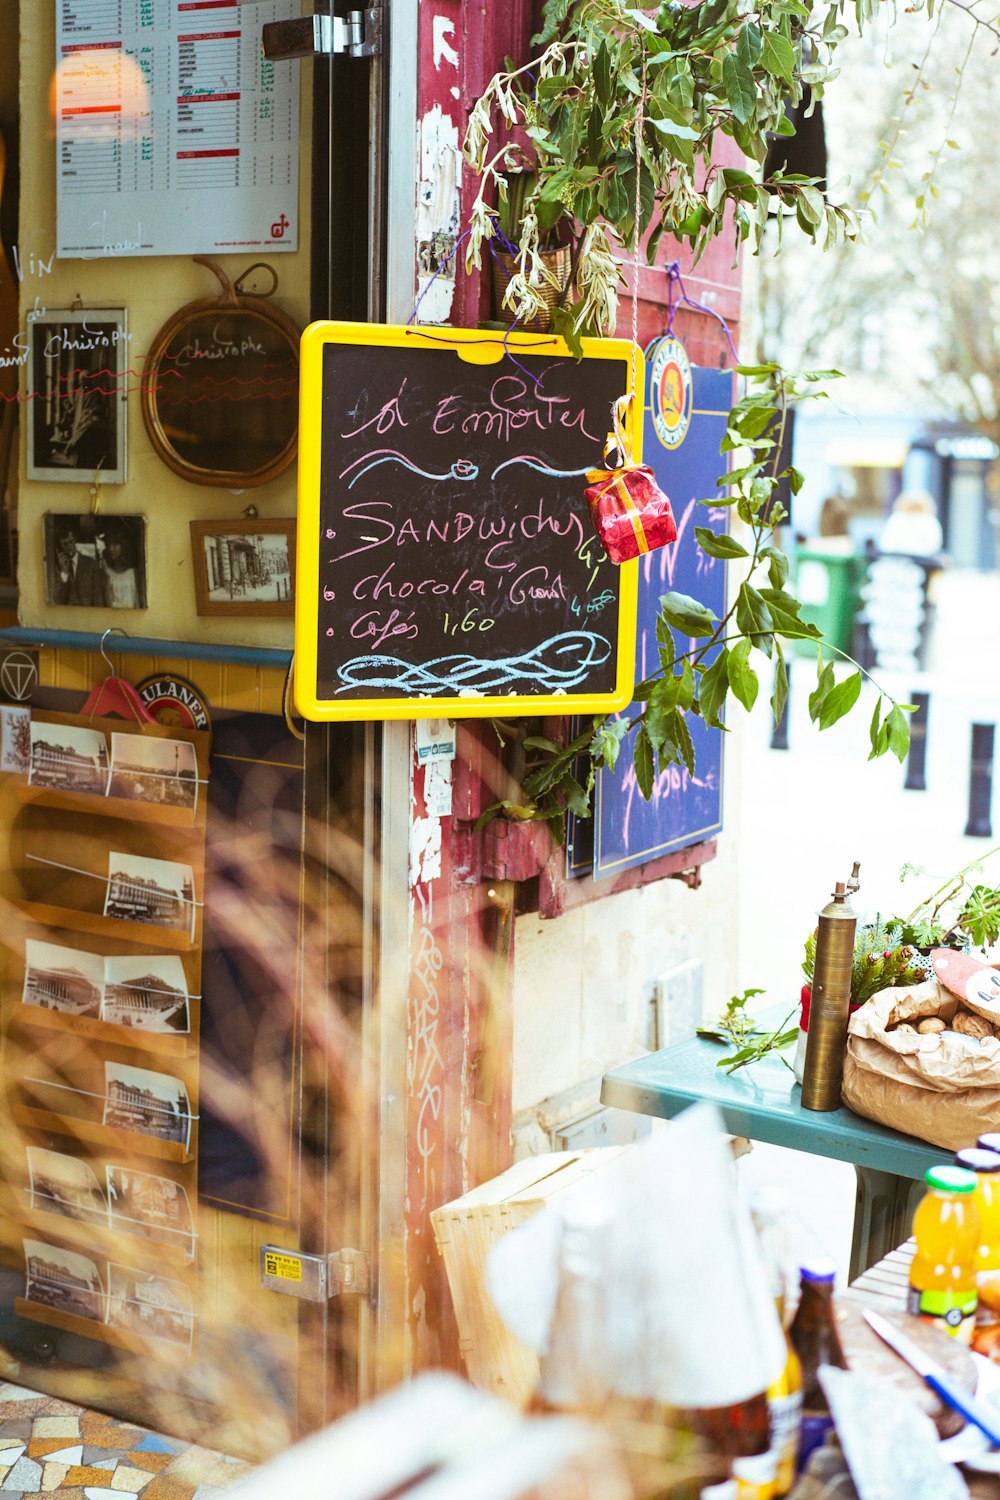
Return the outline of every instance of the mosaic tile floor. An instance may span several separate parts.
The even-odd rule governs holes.
[[[141,1495],[144,1500],[214,1500],[222,1495],[225,1487],[251,1470],[247,1463],[54,1398],[0,1380],[0,1500],[20,1500],[20,1496],[50,1494],[61,1500],[122,1500]]]

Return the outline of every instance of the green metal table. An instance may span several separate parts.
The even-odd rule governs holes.
[[[715,1066],[725,1050],[717,1043],[697,1037],[611,1070],[604,1076],[601,1097],[605,1105],[669,1120],[695,1102],[706,1101],[718,1106],[730,1134],[853,1163],[858,1178],[850,1268],[851,1281],[903,1242],[911,1231],[912,1213],[922,1193],[926,1168],[948,1159],[951,1153],[867,1120],[842,1107],[829,1113],[803,1109],[800,1089],[789,1066],[774,1055],[731,1074]]]

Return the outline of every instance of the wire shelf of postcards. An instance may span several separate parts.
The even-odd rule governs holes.
[[[196,1325],[195,1286],[199,1084],[198,1067],[208,762],[208,734],[176,727],[6,707],[0,717],[0,823],[9,835],[10,859],[3,892],[16,915],[3,970],[2,1021],[9,1109],[17,1130],[3,1166],[8,1202],[4,1249],[24,1270],[24,1293],[14,1301],[17,1315],[126,1349],[144,1352],[164,1342],[192,1349]]]

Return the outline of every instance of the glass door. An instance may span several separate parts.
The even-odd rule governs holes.
[[[0,1377],[227,1451],[258,1458],[278,1450],[355,1399],[369,1361],[370,1224],[377,1142],[365,1125],[366,1045],[373,983],[379,744],[370,731],[305,727],[290,714],[287,687],[292,636],[298,330],[317,317],[369,318],[382,311],[384,38],[373,14],[304,16],[297,0],[24,0],[0,10],[0,621],[17,585],[19,628],[0,644],[0,900],[4,914],[0,1022],[5,1070],[0,1261]]]

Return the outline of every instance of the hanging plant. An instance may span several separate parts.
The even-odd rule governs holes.
[[[551,315],[552,327],[579,353],[581,336],[608,334],[615,328],[623,254],[636,255],[639,234],[652,264],[664,233],[689,247],[693,263],[724,231],[759,253],[772,216],[779,236],[791,220],[824,250],[857,237],[860,218],[849,206],[830,203],[820,179],[763,167],[774,138],[795,134],[790,116],[808,91],[816,102],[837,74],[836,55],[850,13],[860,31],[886,8],[886,0],[756,0],[666,0],[656,8],[617,0],[546,0],[531,60],[496,73],[471,111],[463,153],[480,180],[470,214],[466,265],[479,268],[500,230],[516,250],[503,302],[522,324],[538,316],[551,278],[541,256],[548,236],[572,244],[570,276]],[[695,529],[702,551],[742,570],[725,617],[718,619],[698,601],[671,592],[663,596],[657,630],[659,669],[636,687],[633,717],[599,718],[566,747],[535,737],[526,742],[536,758],[524,780],[519,815],[546,819],[557,836],[567,807],[586,816],[597,766],[614,766],[629,734],[637,784],[648,800],[658,775],[674,764],[695,772],[688,714],[720,728],[729,697],[751,709],[759,692],[758,652],[773,662],[772,714],[777,723],[788,691],[783,642],[810,639],[817,645],[817,680],[809,699],[810,718],[823,730],[850,712],[860,697],[864,670],[801,619],[801,604],[789,587],[789,564],[774,535],[787,516],[773,494],[782,481],[796,494],[804,478],[794,467],[780,468],[781,440],[790,404],[822,394],[815,374],[795,376],[771,364],[736,368],[748,387],[731,411],[722,452],[735,452],[737,467],[716,481],[729,492],[704,497],[705,506],[732,505],[750,539]],[[871,756],[906,756],[909,709],[879,687],[870,726]],[[721,165],[715,158],[719,136],[731,137],[746,159],[746,168]],[[951,0],[991,44],[995,30],[959,0]],[[852,668],[838,679],[833,662],[839,656]]]
[[[613,331],[621,279],[617,255],[633,238],[638,185],[640,232],[650,232],[645,251],[651,264],[664,231],[691,246],[695,260],[723,230],[730,210],[737,238],[759,247],[774,199],[792,211],[804,232],[828,245],[857,236],[859,221],[852,209],[828,203],[817,179],[777,171],[769,177],[712,162],[717,135],[731,136],[751,164],[763,165],[770,137],[795,133],[785,109],[800,103],[807,84],[817,100],[834,72],[833,56],[847,29],[839,21],[839,7],[788,0],[748,7],[743,0],[708,0],[692,7],[670,0],[653,10],[612,0],[547,0],[533,60],[495,75],[471,111],[463,153],[480,179],[472,209],[466,264],[477,268],[499,228],[517,247],[517,269],[504,299],[526,322],[539,313],[547,280],[541,253],[553,235],[573,243],[570,290],[552,322],[575,348],[580,335]],[[858,11],[877,11],[877,0],[864,0]]]

